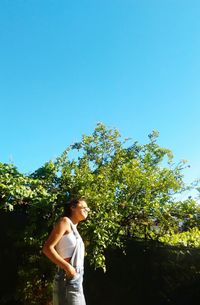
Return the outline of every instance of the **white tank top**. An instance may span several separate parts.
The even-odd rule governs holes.
[[[72,255],[74,251],[76,244],[76,237],[73,232],[72,230],[70,233],[63,235],[59,241],[56,246],[56,250],[63,259],[72,257]]]
[[[74,225],[70,219],[71,230],[70,233],[63,235],[57,244],[56,247],[57,252],[59,253],[62,258],[71,258],[71,262],[74,267],[76,267],[83,268],[84,260],[84,255],[85,251],[84,244],[80,235],[77,230],[76,226]]]

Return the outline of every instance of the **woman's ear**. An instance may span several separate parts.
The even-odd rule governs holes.
[[[71,211],[72,211],[76,209],[76,206],[72,206],[70,207]]]

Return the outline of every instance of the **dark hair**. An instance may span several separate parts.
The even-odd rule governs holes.
[[[70,208],[74,207],[75,208],[78,204],[80,201],[84,201],[87,200],[83,197],[78,197],[80,198],[74,198],[69,201],[69,203],[68,201],[64,208],[64,216],[70,217],[72,213],[72,209]]]

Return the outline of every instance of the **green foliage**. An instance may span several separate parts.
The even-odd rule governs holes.
[[[1,176],[0,185],[0,209],[11,211],[13,210],[15,205],[20,205],[25,206],[36,202],[39,204],[41,200],[46,199],[51,201],[51,197],[47,189],[43,185],[41,180],[37,179],[33,179],[18,172],[15,166],[13,165],[4,164],[0,163],[0,178]]]
[[[195,248],[200,248],[200,230],[197,228],[193,228],[186,231],[171,235],[172,234],[166,234],[161,237],[160,236],[160,241],[167,244],[179,246],[181,245],[186,247]]]
[[[149,136],[149,142],[142,146],[137,141],[128,146],[130,139],[122,140],[118,130],[106,128],[103,124],[98,123],[92,135],[83,135],[82,140],[69,146],[55,162],[50,161],[30,175],[21,175],[13,165],[0,164],[0,207],[10,213],[17,206],[23,210],[27,219],[27,224],[23,236],[22,244],[26,249],[23,264],[20,271],[21,282],[25,285],[19,289],[20,298],[27,304],[36,304],[31,301],[31,291],[34,277],[34,294],[41,296],[41,291],[47,288],[53,273],[53,267],[48,262],[49,272],[44,268],[37,268],[38,263],[41,259],[41,248],[54,223],[62,213],[66,201],[75,195],[85,196],[91,209],[91,212],[87,221],[81,224],[79,229],[85,241],[87,254],[92,265],[96,268],[100,267],[105,270],[105,249],[119,247],[124,249],[127,239],[156,240],[173,244],[180,243],[200,247],[192,236],[198,235],[192,228],[200,226],[199,219],[199,207],[197,203],[190,199],[183,202],[176,202],[173,195],[185,188],[182,172],[186,163],[180,162],[177,166],[173,162],[173,156],[170,150],[160,147],[157,143],[158,133],[154,130]],[[186,239],[187,243],[181,242]],[[43,300],[43,305],[47,301]]]

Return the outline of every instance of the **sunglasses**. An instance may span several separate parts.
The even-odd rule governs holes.
[[[90,208],[88,207],[80,207],[80,209],[84,210],[89,212],[90,210]]]

